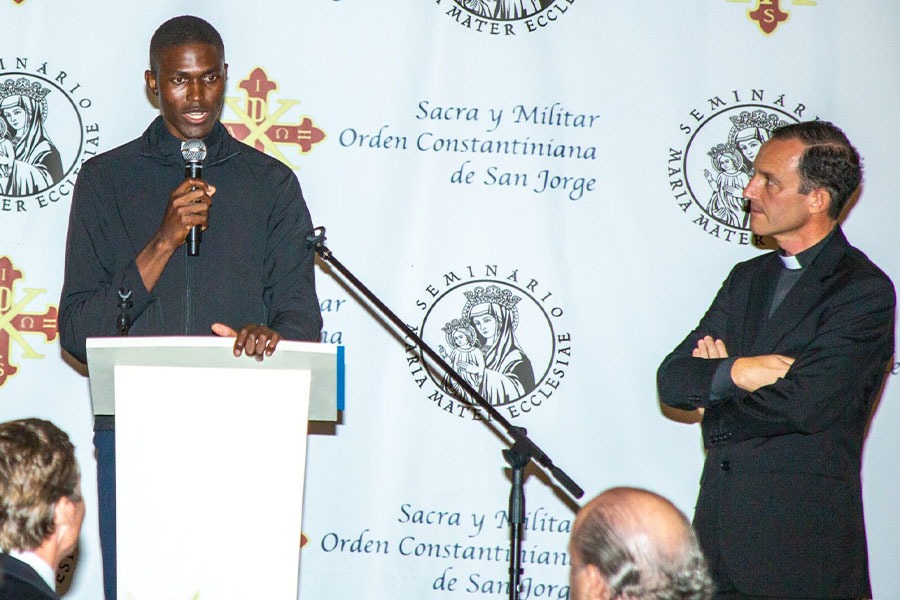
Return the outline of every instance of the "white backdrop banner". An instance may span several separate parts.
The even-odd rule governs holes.
[[[591,496],[612,485],[638,485],[662,493],[692,514],[703,456],[699,427],[683,414],[661,409],[655,386],[656,366],[698,321],[733,264],[759,254],[729,186],[742,185],[757,145],[776,124],[823,117],[843,127],[865,158],[865,189],[843,225],[848,237],[896,280],[900,275],[895,198],[900,185],[896,132],[882,122],[900,98],[900,3],[871,0],[640,0],[408,0],[388,3],[357,0],[174,1],[123,4],[109,0],[0,0],[0,97],[27,96],[41,106],[43,134],[60,153],[61,172],[40,175],[8,137],[14,115],[0,118],[0,155],[13,150],[17,168],[0,161],[0,419],[37,415],[53,419],[76,439],[89,509],[78,557],[60,572],[70,598],[96,599],[101,585],[89,393],[85,373],[57,345],[56,320],[72,186],[83,160],[139,136],[157,112],[143,86],[149,39],[160,22],[189,10],[213,23],[224,37],[229,74],[224,121],[232,134],[295,168],[316,224],[325,226],[332,253],[426,340],[457,366],[485,364],[484,380],[470,376],[503,415],[522,428]],[[316,273],[326,342],[346,345],[346,410],[335,428],[313,428],[309,438],[300,593],[305,600],[340,598],[490,598],[507,596],[509,471],[501,453],[507,442],[485,423],[485,414],[454,398],[440,375],[424,366],[415,348],[391,332],[329,266]],[[900,598],[900,512],[895,494],[900,487],[900,391],[891,375],[866,439],[863,479],[874,597]],[[528,469],[523,598],[568,598],[568,532],[577,506],[542,470]],[[482,317],[475,308],[487,299],[495,305],[491,326],[509,343],[501,350],[479,351],[467,322]],[[241,548],[227,548],[220,561],[223,579],[240,560]]]

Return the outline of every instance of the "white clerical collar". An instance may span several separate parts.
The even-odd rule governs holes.
[[[802,265],[796,255],[787,256],[785,255],[779,254],[779,257],[783,263],[786,268],[790,270],[797,270],[802,269]]]
[[[8,554],[12,557],[17,559],[25,563],[34,569],[45,582],[51,590],[56,590],[55,575],[53,568],[39,556],[33,552],[22,552],[14,550],[10,550]]]

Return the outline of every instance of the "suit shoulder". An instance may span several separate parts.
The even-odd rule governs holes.
[[[39,600],[58,599],[58,595],[52,590],[46,584],[32,567],[21,561],[6,554],[0,553],[0,598],[14,598],[18,600]]]
[[[870,285],[887,288],[889,289],[891,294],[895,296],[894,284],[888,275],[879,267],[862,251],[852,245],[842,258],[839,266],[857,280],[864,280]]]
[[[843,257],[845,261],[849,261],[855,270],[870,273],[875,276],[881,277],[889,280],[889,277],[861,250],[853,246],[850,246],[847,253]]]

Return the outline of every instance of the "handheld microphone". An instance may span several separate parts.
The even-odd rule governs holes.
[[[191,178],[202,179],[202,163],[208,153],[204,141],[197,139],[190,139],[182,142],[181,148],[183,157],[185,161],[185,179]],[[199,256],[199,247],[201,242],[202,230],[198,224],[191,227],[186,240],[188,256]]]

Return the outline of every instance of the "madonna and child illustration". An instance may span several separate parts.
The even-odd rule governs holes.
[[[47,96],[51,91],[38,82],[24,78],[8,79],[0,83],[0,193],[9,196],[25,196],[34,194],[51,187],[63,177],[63,169],[59,152],[47,133],[45,126],[48,116]]]
[[[728,134],[727,142],[714,145],[707,153],[710,158],[714,173],[706,168],[703,173],[712,191],[706,206],[706,212],[721,223],[733,227],[747,229],[749,214],[746,210],[743,192],[753,174],[753,163],[762,145],[771,135],[773,129],[788,124],[777,115],[768,113],[762,110],[744,111],[730,118],[732,125]]]
[[[497,286],[491,285],[464,292],[466,300],[461,317],[452,319],[442,327],[447,343],[452,347],[449,351],[441,344],[439,352],[453,370],[493,405],[503,404],[518,399],[535,389],[535,377],[531,362],[517,341],[515,333],[519,322],[519,316],[516,304],[522,299],[508,290],[502,290]],[[462,395],[461,388],[445,375],[441,385],[449,392],[458,396]]]

